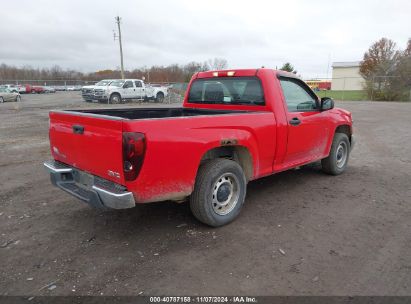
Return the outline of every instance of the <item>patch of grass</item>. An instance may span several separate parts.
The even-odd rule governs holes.
[[[347,100],[356,101],[367,100],[367,96],[365,91],[360,90],[352,91],[334,91],[331,90],[327,91],[321,91],[315,92],[320,98],[325,97],[331,97],[332,99],[339,100]]]

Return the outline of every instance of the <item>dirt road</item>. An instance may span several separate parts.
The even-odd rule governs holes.
[[[250,183],[245,206],[239,218],[230,225],[216,229],[209,228],[196,221],[190,213],[188,204],[160,203],[139,206],[131,210],[104,213],[93,209],[52,186],[41,163],[49,157],[47,114],[49,109],[100,106],[82,103],[78,93],[61,92],[54,95],[25,95],[22,102],[0,104],[0,295],[165,295],[411,295],[411,104],[395,103],[347,102],[336,104],[353,111],[357,141],[346,173],[337,177],[327,176],[320,172],[318,165],[283,173]]]

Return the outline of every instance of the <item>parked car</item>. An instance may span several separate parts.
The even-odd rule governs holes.
[[[0,103],[11,101],[21,102],[21,97],[19,93],[14,91],[12,91],[8,88],[0,87]]]
[[[32,85],[28,85],[27,83],[26,88],[26,92],[29,93],[33,93],[33,94],[35,93],[40,94],[45,92],[44,88],[42,87],[44,86]]]
[[[58,85],[60,86],[56,86],[54,87],[56,91],[65,91],[66,89],[66,87],[64,86]]]
[[[11,93],[12,92],[18,93],[19,91],[18,87],[16,85],[12,84],[7,84],[3,85],[0,85],[0,88],[4,88],[8,89]]]
[[[44,93],[55,93],[56,91],[57,90],[53,87],[49,86],[44,86],[43,89],[44,89]]]
[[[168,87],[162,86],[155,87],[145,84],[143,80],[137,79],[122,79],[120,80],[114,80],[107,86],[101,87],[95,86],[93,89],[93,100],[97,100],[100,102],[104,102],[116,104],[126,100],[138,99],[139,100],[154,100],[158,102],[163,102],[165,97],[168,93]],[[89,96],[87,100],[92,97]]]
[[[18,93],[23,94],[27,93],[27,89],[26,85],[17,85],[18,91]]]
[[[74,86],[68,86],[66,89],[66,91],[75,91],[76,90]]]
[[[137,204],[167,200],[182,201],[189,196],[191,211],[197,219],[211,226],[219,226],[229,223],[237,217],[244,203],[248,181],[321,160],[322,168],[325,173],[337,175],[345,171],[354,141],[351,112],[334,107],[334,101],[329,98],[318,98],[306,83],[291,73],[267,69],[248,69],[242,70],[199,72],[192,77],[182,107],[71,110],[50,112],[50,128],[49,133],[52,161],[45,162],[54,185],[95,207],[118,209],[132,208]],[[117,87],[124,89],[124,84],[132,80],[125,80],[122,86],[120,80]]]

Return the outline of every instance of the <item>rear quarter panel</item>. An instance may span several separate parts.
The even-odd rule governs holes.
[[[253,166],[254,178],[271,173],[276,137],[275,119],[272,112],[251,112],[253,113],[172,118],[162,119],[153,119],[134,121],[124,121],[123,132],[141,132],[145,134],[147,142],[145,158],[139,176],[135,181],[127,183],[127,188],[134,192],[138,202],[147,202],[181,198],[192,193],[197,172],[201,159],[208,150],[221,146],[221,139],[237,139],[237,145],[247,148],[253,158]]]

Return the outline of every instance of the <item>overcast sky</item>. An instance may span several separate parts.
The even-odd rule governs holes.
[[[411,35],[411,0],[376,1],[348,0],[340,1],[320,0],[300,1],[296,0],[274,1],[204,0],[200,1],[188,0],[165,1],[155,0],[100,1],[2,0],[1,5],[0,32],[0,62],[18,66],[49,67],[55,64],[85,72],[109,68],[114,69],[119,67],[119,56],[118,43],[113,41],[114,17],[119,14],[122,18],[122,27],[125,69],[155,65],[184,64],[190,61],[203,61],[216,57],[227,58],[230,68],[280,67],[286,61],[291,62],[303,77],[326,77],[328,61],[359,61],[371,43],[384,36],[393,39],[402,49]]]

